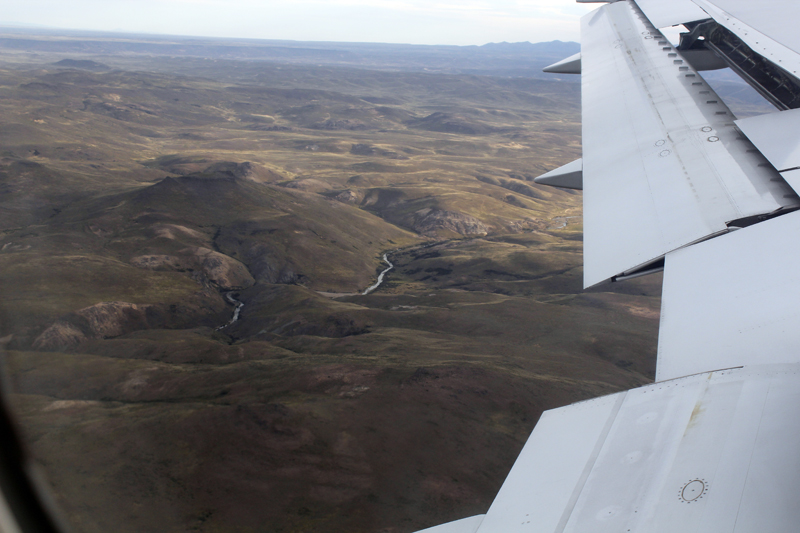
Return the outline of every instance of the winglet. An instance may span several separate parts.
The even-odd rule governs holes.
[[[538,184],[572,189],[583,190],[582,174],[583,164],[582,159],[578,159],[574,161],[544,174],[534,179],[534,182]]]
[[[550,73],[573,74],[581,74],[581,56],[580,52],[544,68],[542,72]]]

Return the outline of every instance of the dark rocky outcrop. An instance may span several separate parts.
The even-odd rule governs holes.
[[[168,329],[201,326],[215,326],[224,321],[229,311],[219,294],[213,291],[200,291],[184,301],[172,304],[136,304],[128,302],[101,302],[65,315],[46,328],[32,343],[32,347],[37,350],[68,350],[89,340],[112,338],[143,329]]]
[[[312,129],[327,130],[336,130],[359,131],[368,129],[367,125],[361,121],[348,119],[330,119],[323,122],[312,125]]]
[[[138,267],[156,270],[163,270],[192,271],[198,281],[212,283],[224,290],[240,289],[252,286],[256,282],[248,271],[246,266],[239,261],[221,253],[202,247],[182,249],[177,255],[165,255],[161,254],[137,256],[131,259],[131,264]]]
[[[475,120],[467,118],[461,115],[439,112],[435,112],[423,118],[409,121],[407,125],[412,128],[430,131],[458,134],[475,135],[482,135],[496,132],[498,129]]]
[[[489,229],[486,225],[476,218],[462,213],[433,208],[433,209],[426,208],[418,211],[413,214],[412,228],[420,234],[434,236],[438,230],[448,230],[463,235],[486,235]]]

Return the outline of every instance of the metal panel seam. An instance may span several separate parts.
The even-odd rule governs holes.
[[[756,448],[755,442],[756,444],[764,418],[763,414],[771,389],[771,385],[764,396],[760,411],[759,423],[754,438],[754,444],[751,451],[746,470],[747,474],[746,474],[740,497],[733,529],[734,533],[736,531],[736,527],[742,507],[742,502],[745,492],[745,488],[747,485],[747,481],[750,476],[750,467],[751,467]],[[774,375],[769,378],[770,384],[774,379]]]
[[[694,373],[681,376],[678,376],[663,380],[659,381],[655,381],[654,383],[668,383],[672,381],[683,379],[703,374],[728,371],[731,370],[741,369],[745,367],[742,365],[737,366],[722,368],[711,370],[706,370],[699,372]]]
[[[553,533],[563,533],[578,500],[584,488],[590,474],[604,445],[628,392],[628,390],[620,393],[602,431],[597,440],[593,450],[567,504],[556,528]]]
[[[660,425],[654,438],[654,442],[662,441],[666,443],[661,452],[660,461],[656,461],[650,471],[650,478],[649,487],[645,488],[638,500],[638,507],[645,511],[638,518],[643,523],[647,523],[652,520],[657,508],[659,499],[668,478],[674,467],[680,448],[680,444],[691,419],[694,407],[703,399],[708,387],[708,381],[713,374],[708,373],[703,381],[699,382],[701,376],[707,373],[697,374],[694,380],[690,380],[689,385],[697,380],[697,388],[691,409],[684,409],[672,402],[667,402],[665,411],[670,416],[664,416],[665,419],[678,420],[682,419],[683,423],[675,421],[668,425]],[[674,427],[676,432],[680,431],[681,437],[669,439]],[[642,391],[646,387],[641,387],[636,391]],[[653,387],[662,384],[654,382]]]

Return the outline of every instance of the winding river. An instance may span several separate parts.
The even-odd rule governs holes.
[[[234,323],[239,320],[240,311],[245,304],[234,297],[235,292],[232,291],[225,294],[225,296],[228,301],[236,306],[232,317],[230,321],[224,325],[217,328],[217,330],[221,330],[228,327]]]
[[[240,313],[244,303],[234,297],[235,291],[230,291],[225,294],[225,297],[230,303],[235,305],[233,316],[229,322],[216,328],[218,331],[228,327],[239,320]],[[394,266],[388,258],[388,253],[383,253],[383,261],[389,266],[379,274],[377,282],[363,291],[362,295],[366,295],[377,289],[383,282],[386,274],[394,268]]]
[[[384,277],[388,272],[394,268],[394,266],[388,258],[388,253],[384,253],[383,258],[384,262],[389,265],[388,268],[384,269],[379,275],[376,283],[366,289],[361,295],[366,295],[375,290],[383,283]]]

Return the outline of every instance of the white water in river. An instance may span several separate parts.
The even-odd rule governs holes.
[[[234,291],[226,293],[225,297],[228,301],[236,306],[232,317],[230,321],[222,326],[216,328],[218,331],[228,327],[239,320],[240,313],[244,303],[233,297]],[[361,295],[366,295],[375,290],[383,283],[385,275],[395,267],[388,259],[388,253],[384,253],[383,258],[384,262],[389,266],[381,272],[378,277],[376,283],[366,289]]]
[[[385,274],[393,269],[394,265],[389,261],[387,252],[383,256],[384,262],[388,264],[388,268],[384,269],[379,275],[376,283],[366,289],[361,295],[366,295],[378,288],[382,283],[384,279]]]
[[[227,292],[226,295],[226,299],[231,303],[236,305],[233,316],[230,321],[226,324],[217,328],[217,330],[223,329],[229,326],[238,321],[241,309],[245,304],[233,297],[234,292]]]

